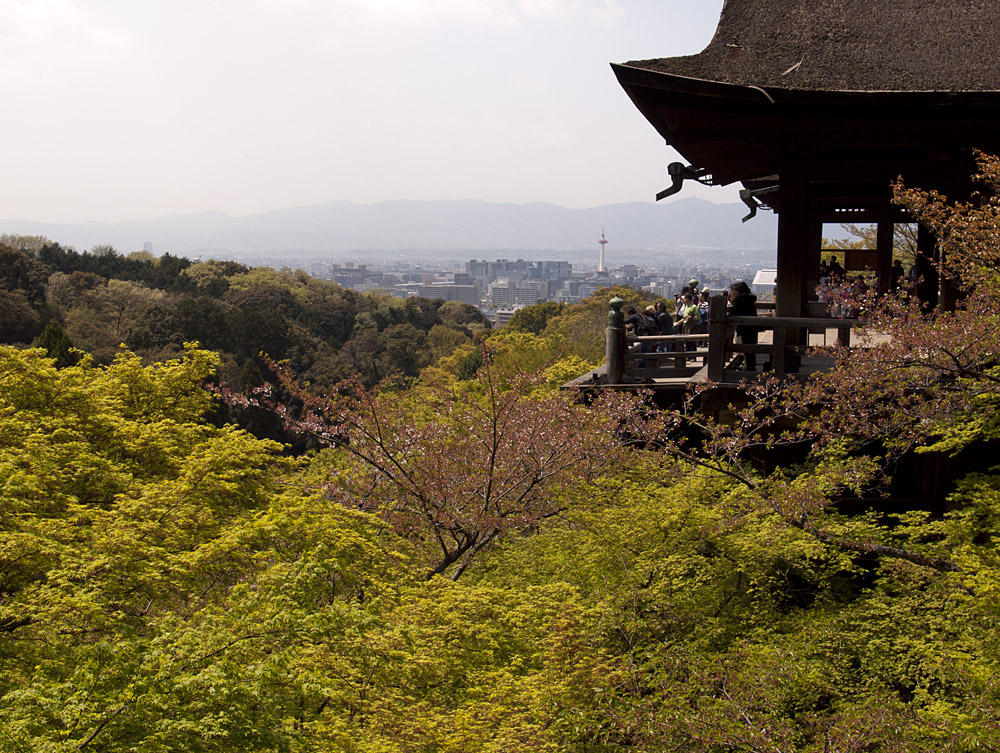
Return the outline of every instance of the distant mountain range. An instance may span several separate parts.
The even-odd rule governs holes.
[[[740,222],[747,209],[741,204],[718,204],[691,197],[664,204],[633,202],[582,209],[571,209],[546,203],[508,204],[474,200],[430,201],[396,200],[367,205],[340,201],[279,210],[240,218],[217,212],[167,216],[155,219],[112,223],[93,222],[58,224],[18,220],[0,220],[0,233],[43,235],[62,244],[82,250],[106,243],[125,253],[143,248],[145,241],[153,244],[154,253],[167,252],[178,255],[213,255],[219,258],[236,258],[250,254],[343,255],[382,255],[386,252],[438,252],[443,256],[501,250],[567,252],[596,249],[602,230],[607,234],[609,259],[614,252],[693,253],[719,251],[774,252],[777,218],[765,211],[748,223]]]

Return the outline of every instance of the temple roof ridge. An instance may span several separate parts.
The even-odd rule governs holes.
[[[1000,15],[994,0],[726,0],[715,35],[701,54],[629,62],[625,65],[660,73],[718,83],[774,89],[853,92],[983,92],[1000,90]]]

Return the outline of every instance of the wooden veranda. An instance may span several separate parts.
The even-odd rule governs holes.
[[[772,377],[802,379],[813,373],[830,369],[834,364],[832,353],[817,346],[851,346],[851,329],[864,325],[863,320],[850,318],[772,316],[765,304],[759,316],[731,316],[727,314],[727,298],[720,294],[711,298],[707,333],[634,337],[626,333],[620,299],[611,300],[606,335],[606,364],[566,385],[571,388],[642,389],[684,391],[695,384],[710,384],[720,390],[743,390],[748,380]],[[741,325],[756,326],[759,331],[758,344],[746,344],[734,341],[735,328]],[[766,371],[748,371],[742,365],[746,353],[755,353]]]

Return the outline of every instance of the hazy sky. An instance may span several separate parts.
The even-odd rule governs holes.
[[[90,220],[114,221],[209,210],[239,215],[341,199],[367,203],[390,199],[478,199],[508,202],[545,201],[572,207],[651,199],[669,183],[664,166],[677,157],[631,104],[607,63],[698,52],[709,43],[723,0],[0,0],[0,166],[0,217],[59,222]],[[735,190],[685,188],[681,196],[700,195],[715,201],[737,200]]]

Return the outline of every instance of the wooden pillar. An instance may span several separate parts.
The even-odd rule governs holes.
[[[808,301],[816,299],[816,289],[819,283],[819,271],[822,254],[823,230],[823,219],[822,212],[816,208],[811,208],[808,217],[808,235],[806,259],[806,281],[805,294],[806,302],[804,311],[808,313]]]
[[[917,290],[917,296],[921,303],[921,308],[926,312],[934,311],[938,304],[938,272],[935,260],[935,252],[936,242],[932,233],[922,225],[918,225],[916,272],[918,277]]]
[[[944,276],[940,283],[940,306],[942,311],[954,311],[962,295],[955,280],[950,277]]]
[[[779,169],[780,205],[777,250],[777,286],[775,316],[801,317],[806,315],[809,295],[809,257],[819,252],[821,233],[821,224],[817,233],[815,225],[822,222],[820,213],[811,211],[807,176],[804,164],[796,160],[783,161]],[[806,342],[808,334],[804,328],[785,330],[786,343],[801,344]],[[798,372],[799,358],[797,354],[788,356],[783,372],[788,373]]]
[[[805,315],[808,283],[807,264],[810,236],[810,217],[806,175],[803,164],[797,161],[789,160],[781,164],[779,174],[780,211],[778,217],[776,309],[776,316],[798,317]]]
[[[880,294],[888,293],[892,285],[892,274],[891,270],[894,247],[895,213],[890,202],[887,197],[880,207],[876,238],[876,261],[877,289]]]
[[[972,159],[967,158],[963,159],[959,156],[951,160],[947,186],[945,193],[953,203],[970,201],[975,188],[971,176],[979,170]],[[940,281],[940,308],[945,311],[954,311],[962,297],[962,292],[959,288],[956,280],[945,274]],[[938,251],[943,257],[944,251]]]
[[[624,316],[621,309],[625,301],[616,296],[609,303],[611,309],[608,315],[608,325],[606,331],[606,360],[607,384],[622,384],[624,375],[626,346]]]
[[[771,361],[772,372],[779,376],[798,370],[798,358],[792,357],[788,352],[787,344],[788,340],[787,335],[800,330],[775,326],[772,332]]]
[[[727,308],[727,297],[721,294],[714,296],[710,299],[709,316],[709,347],[707,375],[709,380],[715,382],[723,382],[726,359],[726,348],[730,335],[726,324]]]

